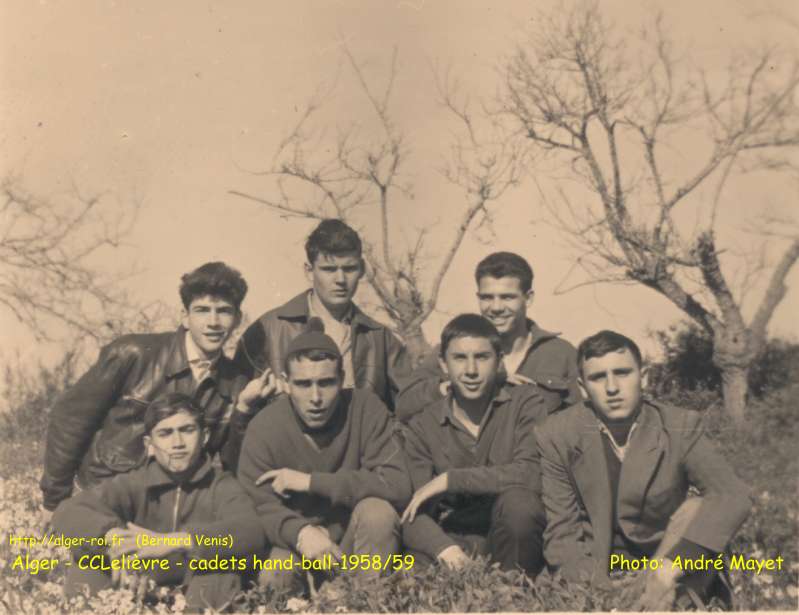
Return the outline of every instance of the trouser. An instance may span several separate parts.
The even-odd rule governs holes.
[[[154,579],[160,585],[183,585],[188,611],[195,612],[210,608],[217,610],[225,606],[241,588],[241,576],[236,573],[195,573],[185,582],[182,571],[176,574],[172,574],[168,577],[160,575]],[[67,569],[65,583],[65,594],[68,599],[88,592],[89,596],[94,596],[101,591],[112,587],[111,576],[102,570],[80,569],[75,562]]]
[[[451,528],[445,522],[442,526],[448,536],[468,554],[488,556],[494,562],[498,562],[503,570],[521,569],[531,575],[536,576],[544,567],[543,548],[543,532],[545,525],[545,515],[543,505],[539,494],[531,490],[523,488],[511,488],[500,493],[494,500],[489,512],[488,519],[484,522],[475,522],[471,528],[465,527]],[[434,560],[430,555],[409,549],[408,553],[415,556],[415,566],[430,564]]]
[[[726,571],[720,574],[714,569],[706,570],[689,571],[679,581],[677,590],[681,589],[695,600],[693,593],[704,603],[715,595],[731,608],[732,605],[732,592]],[[684,536],[690,524],[699,512],[702,501],[701,497],[688,497],[672,515],[666,528],[663,538],[657,548],[653,557],[657,559],[662,559],[677,545]]]
[[[344,555],[367,555],[371,557],[377,555],[384,561],[399,552],[400,540],[400,531],[399,518],[393,506],[383,499],[371,496],[360,501],[353,509],[345,532],[339,544]],[[303,583],[303,570],[296,564],[293,569],[280,568],[260,571],[258,575],[258,585],[283,590],[299,589]],[[279,547],[272,547],[267,556],[271,561],[291,559],[292,551]],[[367,576],[380,576],[380,570],[371,568],[358,568],[358,573]],[[296,555],[293,560],[297,562]]]

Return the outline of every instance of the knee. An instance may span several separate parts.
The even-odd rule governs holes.
[[[531,490],[523,489],[511,489],[499,494],[494,506],[494,522],[513,535],[521,537],[542,532],[545,524],[544,508],[539,495]]]
[[[385,500],[374,497],[369,497],[360,501],[353,510],[351,522],[355,524],[356,528],[374,534],[392,534],[399,531],[399,517],[393,506]]]

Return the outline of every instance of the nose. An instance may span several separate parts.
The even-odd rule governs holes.
[[[340,268],[336,270],[335,278],[335,282],[339,285],[345,285],[346,281],[345,273],[343,269]]]
[[[618,382],[615,376],[612,373],[608,375],[605,388],[608,395],[612,395],[618,392]]]
[[[184,436],[179,430],[174,434],[172,445],[173,443],[173,448],[183,448],[185,445],[185,441]]]
[[[493,312],[501,312],[503,308],[502,302],[501,302],[500,298],[496,297],[491,300],[490,306],[490,310]]]
[[[210,326],[214,327],[218,327],[220,323],[220,317],[219,313],[215,310],[211,310],[209,318],[209,322]]]
[[[320,405],[322,400],[321,397],[321,392],[319,386],[313,383],[311,391],[311,403],[316,406]]]
[[[477,363],[475,357],[468,357],[466,364],[465,375],[470,376],[477,376]]]

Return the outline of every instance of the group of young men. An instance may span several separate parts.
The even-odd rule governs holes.
[[[720,555],[750,510],[749,493],[705,436],[698,413],[642,399],[642,355],[633,340],[612,331],[600,331],[575,347],[526,317],[533,298],[533,272],[523,257],[505,252],[492,253],[478,264],[475,275],[480,314],[461,314],[444,326],[439,346],[414,369],[401,341],[388,329],[365,315],[352,301],[364,271],[359,235],[341,220],[323,220],[307,239],[305,269],[313,287],[259,318],[242,334],[233,360],[221,351],[240,321],[247,285],[237,271],[220,262],[206,264],[182,277],[183,324],[175,333],[127,335],[103,348],[95,365],[56,403],[50,414],[42,482],[45,519],[66,536],[100,539],[75,549],[74,558],[94,553],[103,563],[124,557],[168,563],[143,575],[124,566],[71,566],[67,573],[66,592],[96,591],[123,583],[143,591],[147,582],[185,586],[190,608],[224,607],[241,586],[243,573],[266,588],[299,588],[314,581],[297,564],[216,568],[197,564],[202,560],[259,561],[342,560],[360,574],[379,575],[402,553],[420,567],[437,561],[457,569],[477,554],[535,577],[545,566],[573,579],[612,584],[611,556],[659,559],[661,566],[646,573],[641,608],[669,608],[682,594],[700,600],[723,591],[718,573],[706,571],[689,574],[671,561]]]

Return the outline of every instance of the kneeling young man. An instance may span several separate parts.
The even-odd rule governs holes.
[[[252,502],[247,494],[232,475],[215,468],[203,448],[209,437],[202,412],[188,396],[180,393],[170,393],[149,404],[144,416],[144,444],[151,459],[143,466],[78,494],[60,505],[53,516],[54,529],[68,537],[104,538],[109,548],[80,547],[74,551],[75,561],[68,570],[65,589],[69,597],[87,589],[91,594],[118,585],[132,586],[142,596],[146,590],[148,577],[160,585],[185,585],[187,604],[190,609],[222,608],[241,587],[240,571],[244,569],[249,558],[263,549],[263,533]],[[135,556],[152,563],[150,572],[145,574],[125,567]],[[223,572],[204,572],[216,560],[230,564]],[[124,567],[109,573],[107,569],[115,565]]]
[[[502,357],[500,335],[492,323],[477,314],[464,314],[453,319],[441,332],[440,365],[452,384],[450,394],[412,419],[406,431],[406,449],[413,487],[417,490],[403,515],[403,536],[405,544],[415,555],[439,560],[456,567],[467,561],[469,554],[489,555],[505,569],[519,568],[536,575],[543,566],[542,549],[544,514],[540,493],[540,478],[533,427],[559,406],[559,400],[547,397],[534,385],[504,387],[499,372]]]
[[[571,579],[591,577],[595,582],[606,583],[612,570],[619,570],[622,559],[655,558],[659,567],[643,571],[645,587],[639,608],[665,610],[672,608],[678,589],[695,600],[705,600],[713,593],[725,594],[714,571],[686,574],[683,564],[671,565],[677,559],[714,558],[723,551],[750,511],[751,503],[747,489],[737,478],[732,469],[705,436],[700,413],[642,399],[641,353],[635,342],[624,336],[606,329],[584,340],[577,349],[582,384],[589,399],[555,414],[538,431],[546,512],[545,551],[547,562]],[[697,488],[699,497],[688,497],[689,486]]]
[[[288,346],[284,368],[289,394],[278,398],[249,423],[244,439],[238,469],[238,477],[255,502],[268,540],[273,545],[268,557],[272,561],[291,559],[294,553],[313,561],[329,555],[336,561],[341,555],[380,556],[384,562],[399,551],[399,518],[396,510],[407,502],[410,495],[410,485],[400,443],[395,431],[394,420],[384,403],[371,391],[364,389],[345,389],[341,353],[333,339],[323,333],[320,320],[311,319],[307,331],[294,338]],[[264,570],[259,577],[260,585],[285,588],[292,587],[299,578],[301,557],[294,557],[295,569]],[[377,574],[380,570],[363,570]]]

